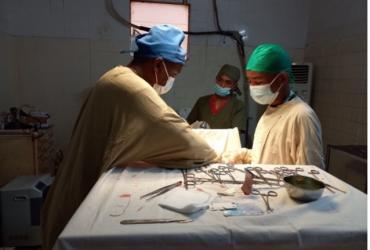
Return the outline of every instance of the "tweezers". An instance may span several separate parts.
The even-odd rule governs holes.
[[[182,183],[182,181],[177,181],[179,182],[162,187],[144,195],[140,196],[140,199],[142,199],[149,196],[152,196],[146,199],[147,201],[152,199],[169,191],[175,188],[176,187],[180,186]]]
[[[185,223],[192,222],[192,220],[190,219],[126,219],[128,220],[123,220],[119,223],[124,225],[137,224],[149,224],[168,223]]]

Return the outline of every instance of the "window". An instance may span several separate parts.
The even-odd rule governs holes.
[[[140,26],[151,27],[158,24],[170,24],[176,26],[184,31],[188,31],[189,25],[189,4],[169,3],[148,2],[138,1],[131,1],[131,23],[135,24]],[[146,31],[138,30],[132,27],[131,31],[131,35],[132,39],[136,36],[145,32]],[[183,44],[182,42],[182,46],[187,52],[188,42],[188,36],[186,35]]]

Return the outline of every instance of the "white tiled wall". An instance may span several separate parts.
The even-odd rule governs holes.
[[[108,15],[103,0],[87,0],[41,1],[29,3],[21,0],[0,1],[0,51],[2,55],[0,59],[0,77],[1,85],[0,112],[12,106],[31,104],[51,114],[57,143],[64,148],[67,143],[86,89],[96,81],[102,73],[118,64],[126,64],[131,60],[127,54],[123,55],[117,52],[129,48],[128,29]],[[218,1],[221,26],[225,29],[246,29],[249,37],[246,44],[247,54],[257,44],[263,42],[272,42],[279,43],[291,50],[303,50],[305,40],[308,14],[308,1],[284,0],[283,5],[279,1],[232,0],[228,1]],[[240,67],[240,62],[236,52],[235,42],[228,38],[217,36],[192,36],[190,40],[190,59],[183,72],[176,80],[174,90],[164,97],[175,110],[185,107],[191,107],[198,97],[211,92],[215,75],[222,64],[229,63]],[[191,7],[190,28],[194,31],[216,30],[216,26],[212,12],[212,0],[190,0]],[[118,11],[125,17],[129,16],[129,0],[113,1]],[[247,107],[255,113],[256,107],[253,103]],[[171,2],[183,2],[179,0]],[[294,36],[290,35],[293,30]]]
[[[367,59],[366,0],[352,1],[348,0],[334,1],[324,1],[312,0],[311,5],[307,48],[305,52],[305,60],[313,62],[314,66],[313,107],[316,111],[322,123],[324,144],[367,144]]]
[[[16,94],[16,87],[13,83],[15,82],[16,78],[16,71],[15,58],[13,57],[14,53],[12,45],[14,41],[13,36],[7,34],[0,31],[0,56],[1,54],[0,61],[0,91],[1,95],[0,100],[0,107],[5,107],[14,103],[18,101]]]

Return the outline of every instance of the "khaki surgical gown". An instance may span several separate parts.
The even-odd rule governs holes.
[[[252,157],[252,163],[265,164],[291,164],[314,165],[324,169],[321,126],[318,118],[310,106],[298,97],[295,98],[276,107],[269,106],[258,122],[254,136],[253,148],[250,152]]]
[[[205,164],[216,160],[217,156],[214,150],[198,135],[191,130],[190,126],[167,105],[148,83],[126,67],[118,66],[104,74],[90,92],[80,112],[75,125],[67,154],[62,165],[58,170],[55,180],[48,194],[43,210],[42,222],[43,234],[43,249],[51,249],[59,235],[73,214],[100,176],[111,167],[137,161],[144,161],[155,165],[174,168],[181,167],[188,167]]]

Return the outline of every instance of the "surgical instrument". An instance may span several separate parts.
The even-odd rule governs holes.
[[[124,225],[139,224],[150,224],[167,223],[185,223],[192,222],[192,220],[190,219],[127,219],[122,221],[119,223]]]
[[[257,189],[253,189],[251,193],[254,195],[258,195],[261,196],[266,206],[266,210],[268,214],[269,213],[273,212],[273,209],[270,207],[269,202],[269,197],[276,197],[279,195],[274,191],[269,191],[266,193],[262,193],[258,190]]]
[[[195,171],[196,172],[200,172],[205,174],[214,180],[214,182],[217,182],[217,180],[214,175],[209,173],[201,167],[200,168],[196,168]]]
[[[304,171],[304,169],[300,167],[296,167],[293,171],[295,171],[295,175],[299,175],[299,172],[303,173]]]
[[[316,170],[313,170],[313,169],[309,171],[308,174],[312,175],[314,178],[321,181],[321,179],[316,175],[320,174],[320,172]],[[327,185],[325,185],[328,190],[332,193],[336,193]]]
[[[247,167],[246,170],[253,171],[255,171],[262,180],[266,182],[265,183],[269,185],[270,186],[272,186],[270,182],[269,182],[265,176],[263,176],[263,173],[266,173],[264,174],[269,173],[265,170],[264,170],[260,167]]]
[[[261,177],[256,175],[248,169],[246,169],[246,173],[247,172],[252,175],[253,178],[256,179],[260,179],[257,181],[261,180]],[[266,180],[275,182],[280,183],[281,181],[280,179],[272,178],[264,177],[265,180],[266,178]],[[263,181],[263,179],[262,178],[262,182],[265,183],[267,182]],[[273,174],[272,172],[268,172],[268,173]]]
[[[181,185],[182,183],[182,181],[177,181],[179,182],[162,187],[144,195],[140,196],[140,199],[142,199],[146,197],[150,196],[152,196],[146,199],[148,201],[152,199],[169,191]]]

